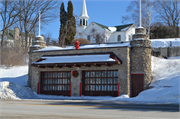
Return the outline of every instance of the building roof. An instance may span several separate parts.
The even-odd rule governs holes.
[[[115,31],[122,31],[124,29],[125,30],[129,30],[125,28],[128,28],[134,24],[127,24],[125,25],[113,26],[116,27],[117,30]],[[93,23],[95,23],[104,29],[108,29],[107,30],[111,31],[108,26],[103,25],[96,22]]]
[[[96,22],[93,23],[95,23],[104,29],[106,29],[110,31],[110,28],[109,30],[108,26],[103,25]]]
[[[65,66],[69,67],[76,66],[87,66],[94,65],[98,66],[103,65],[120,64],[121,64],[121,61],[114,53],[110,52],[108,53],[92,53],[76,54],[59,55],[46,55],[42,57],[38,60],[37,61],[32,63],[32,66],[39,67],[44,67],[49,66],[54,67],[58,66],[60,67]]]
[[[117,31],[121,31],[121,30],[131,26],[134,24],[127,24],[125,25],[113,26],[117,28],[116,32]]]

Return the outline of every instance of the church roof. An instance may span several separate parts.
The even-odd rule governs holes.
[[[132,24],[126,24],[126,25],[114,26],[115,27],[118,29],[115,31],[121,31],[121,30],[126,28],[127,27],[134,25]]]
[[[134,24],[127,24],[125,25],[113,26],[117,28],[117,30],[115,31],[120,31],[124,29],[133,25]],[[111,31],[108,26],[107,26],[94,22],[95,23],[104,29],[106,29],[110,31]]]
[[[94,22],[95,23],[104,29],[106,29],[110,31],[111,30],[107,27],[109,26],[107,26]]]

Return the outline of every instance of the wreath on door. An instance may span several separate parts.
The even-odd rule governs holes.
[[[72,75],[75,77],[78,77],[79,75],[78,71],[77,70],[73,70],[75,71],[72,71]]]

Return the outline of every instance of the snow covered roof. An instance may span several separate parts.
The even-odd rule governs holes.
[[[42,57],[38,60],[37,61],[32,63],[32,66],[41,67],[49,66],[54,67],[71,66],[75,66],[88,65],[106,65],[117,64],[121,64],[121,60],[113,53],[112,52],[108,53],[92,53],[86,54],[88,53],[82,54],[75,54],[59,55],[47,55]]]
[[[78,49],[84,49],[99,48],[114,47],[130,47],[130,46],[129,42],[121,42],[123,43],[119,42],[115,42],[117,43],[108,43],[96,44],[92,44],[80,45],[80,48]],[[72,50],[76,49],[72,46],[67,46],[63,48],[62,47],[54,46],[49,46],[47,47],[46,47],[42,49],[33,51],[34,52],[38,52],[51,51],[66,50]]]
[[[125,25],[113,26],[117,28],[116,32],[117,31],[126,31],[133,25],[135,24],[125,24]]]
[[[135,24],[128,24],[116,26],[110,27],[100,24],[96,22],[93,23],[95,23],[104,29],[114,32],[115,31],[126,31],[133,25]],[[112,28],[113,28],[113,29],[112,30]]]

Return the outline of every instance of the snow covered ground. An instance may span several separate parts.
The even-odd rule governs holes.
[[[165,47],[169,47],[172,46],[173,47],[180,46],[180,38],[168,38],[166,39],[151,39],[150,38],[152,47],[157,48],[163,47],[161,48]]]
[[[152,57],[152,72],[153,78],[152,82],[150,86],[151,86],[155,87],[141,92],[137,97],[133,98],[129,98],[128,95],[122,95],[118,97],[104,96],[93,96],[71,97],[62,96],[42,95],[38,95],[34,92],[28,87],[24,87],[27,85],[28,75],[28,68],[27,66],[21,67],[13,67],[9,69],[1,68],[0,69],[0,80],[1,78],[0,85],[0,99],[35,99],[42,100],[46,99],[55,100],[115,100],[119,100],[136,103],[158,103],[179,104],[180,95],[179,91],[180,71],[180,57],[175,57],[167,59],[161,59],[156,57]]]

